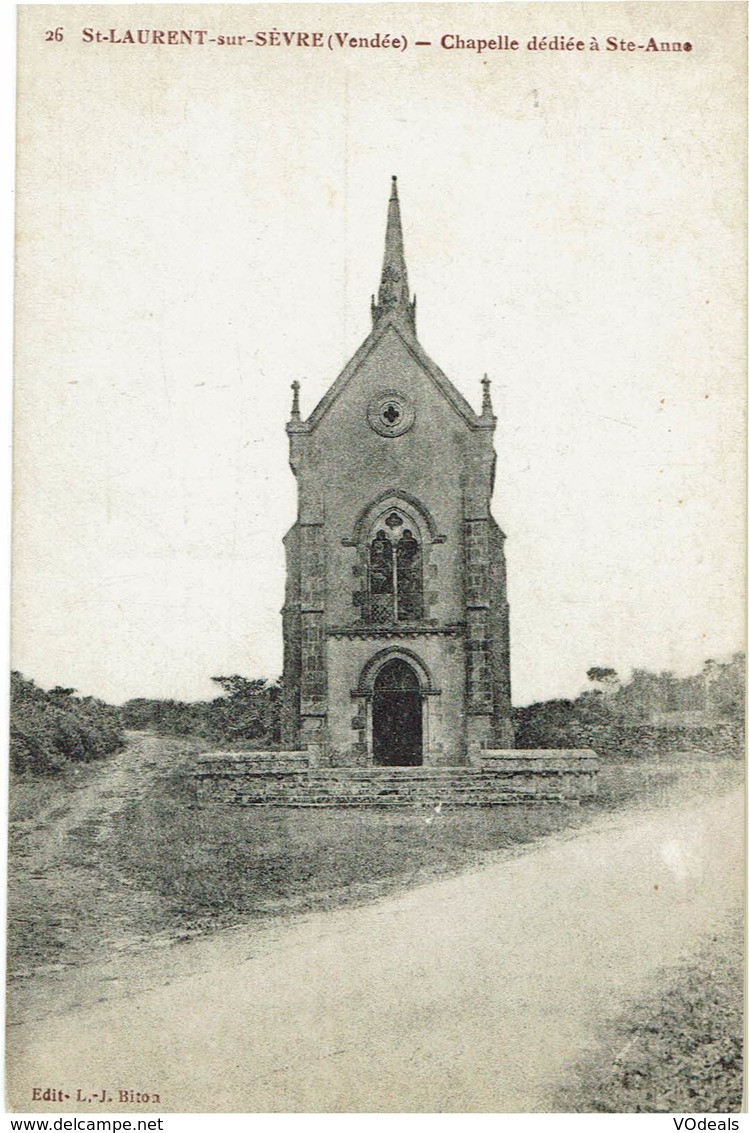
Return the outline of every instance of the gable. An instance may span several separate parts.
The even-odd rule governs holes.
[[[428,379],[430,383],[470,428],[480,427],[478,418],[471,406],[449,379],[427,355],[414,335],[405,330],[393,320],[385,319],[376,326],[307,419],[306,425],[311,431],[317,427],[354,379],[358,373],[374,360],[379,348],[386,346],[388,337],[395,336],[398,343]]]

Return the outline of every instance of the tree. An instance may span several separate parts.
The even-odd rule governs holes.
[[[194,735],[219,744],[250,744],[254,747],[280,743],[282,702],[281,682],[247,678],[237,674],[210,678],[222,689],[222,694],[212,700],[187,703],[173,700],[132,699],[123,706],[122,717],[125,728],[152,729],[160,734]]]
[[[591,682],[603,684],[607,688],[616,687],[619,683],[619,677],[615,669],[608,667],[594,667],[589,668],[586,674],[588,678]]]
[[[249,679],[237,674],[230,676],[223,676],[211,677],[211,680],[219,684],[227,695],[232,698],[245,699],[252,698],[260,694],[265,687],[267,682],[263,679]]]
[[[227,695],[216,699],[209,706],[209,732],[218,739],[229,741],[250,741],[268,743],[280,742],[280,721],[281,705],[280,682],[269,682],[263,679],[251,679],[237,675],[212,677],[213,681],[220,685]]]

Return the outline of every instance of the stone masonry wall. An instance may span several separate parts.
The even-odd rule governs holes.
[[[488,517],[474,519],[466,518],[464,538],[465,572],[467,706],[468,714],[484,714],[492,718],[494,707],[490,658],[489,559],[490,554]]]
[[[472,768],[452,768],[344,769],[308,767],[304,752],[209,753],[201,757],[196,772],[199,802],[249,806],[330,807],[374,807],[495,806],[516,803],[569,802],[593,796],[596,789],[597,760],[593,752],[575,751],[553,752],[486,751],[483,765]]]
[[[550,747],[571,748],[592,748],[603,758],[652,758],[680,753],[711,757],[729,756],[740,758],[744,750],[744,731],[740,725],[728,722],[700,727],[695,726],[675,727],[654,725],[596,724],[573,723],[545,729],[544,740]],[[516,743],[523,749],[522,732],[518,732]]]
[[[325,571],[323,529],[322,524],[302,524],[301,531],[301,716],[325,717],[327,710],[327,680],[325,666],[324,616],[325,588]]]

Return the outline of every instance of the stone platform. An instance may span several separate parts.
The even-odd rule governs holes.
[[[590,749],[509,750],[485,750],[474,766],[448,767],[312,767],[306,752],[211,752],[200,755],[196,772],[199,802],[250,806],[325,807],[427,807],[441,805],[448,807],[489,807],[518,803],[573,802],[595,795],[598,758]]]

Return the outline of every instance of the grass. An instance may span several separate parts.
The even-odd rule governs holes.
[[[741,1110],[743,1086],[743,966],[744,944],[742,925],[736,920],[724,933],[712,935],[696,958],[665,975],[660,991],[637,1003],[628,1015],[599,1036],[597,1052],[581,1063],[558,1098],[558,1111],[624,1113],[733,1113]]]
[[[557,805],[428,811],[264,809],[197,805],[194,776],[195,742],[186,739],[154,737],[133,766],[127,789],[132,790],[142,764],[157,764],[157,770],[125,805],[107,789],[106,765],[102,763],[39,785],[19,784],[12,801],[8,936],[9,1016],[13,1021],[48,1012],[65,992],[71,975],[108,956],[138,952],[269,917],[326,909],[366,901],[422,881],[468,868],[496,850],[519,849],[543,837],[583,824],[591,816],[582,808]],[[94,788],[94,802],[82,808],[79,800]]]
[[[13,777],[10,790],[9,821],[7,967],[10,985],[29,984],[36,976],[64,975],[110,952],[149,938],[169,923],[161,902],[145,887],[140,887],[128,876],[127,865],[109,850],[117,830],[118,814],[112,817],[110,804],[121,805],[107,788],[109,760],[69,766],[53,777]],[[158,745],[165,767],[176,760],[186,768],[197,745],[189,741],[167,739]],[[80,810],[80,800],[89,792],[94,791],[94,806]]]
[[[444,809],[439,816],[430,810],[334,809],[250,808],[197,804],[190,760],[158,782],[151,795],[123,812],[110,851],[112,864],[125,872],[135,887],[157,895],[164,903],[165,918],[189,933],[276,912],[319,909],[376,897],[408,885],[473,866],[495,852],[518,849],[556,833],[579,828],[603,812],[638,803],[664,801],[684,780],[684,768],[677,765],[609,765],[602,772],[598,799],[576,807],[552,803],[521,807]],[[703,774],[735,779],[739,764],[709,767]]]
[[[76,789],[90,781],[100,768],[106,766],[106,761],[94,764],[75,764],[64,767],[55,775],[34,777],[26,776],[12,776],[9,795],[9,821],[11,825],[35,819],[39,814],[58,802],[62,805],[72,796]]]
[[[133,749],[134,776],[143,768],[142,788],[127,802],[107,788],[106,762],[73,769],[52,780],[18,784],[11,793],[8,967],[12,988],[8,1003],[10,1021],[43,1016],[69,995],[70,975],[111,954],[141,951],[256,920],[366,901],[438,876],[461,871],[499,852],[521,852],[541,839],[580,829],[607,812],[659,805],[675,797],[716,793],[742,782],[743,766],[736,760],[608,761],[600,772],[598,798],[575,807],[555,804],[481,809],[405,810],[318,810],[246,808],[198,804],[193,770],[197,743],[187,739],[153,737],[145,749]],[[742,1101],[742,927],[735,923],[726,934],[712,938],[698,958],[664,975],[658,990],[597,1036],[597,1050],[575,1068],[555,1105],[556,1112],[737,1112]],[[82,809],[77,800],[94,788],[94,804]]]
[[[270,912],[326,908],[386,893],[398,887],[470,866],[491,852],[525,844],[586,821],[580,810],[551,804],[533,807],[443,811],[327,810],[239,808],[195,805],[193,782],[178,772],[162,785],[158,796],[124,813],[114,852],[136,884],[157,892],[167,904],[172,915],[188,930],[209,922],[233,923]],[[169,833],[154,840],[154,830]]]
[[[197,804],[193,770],[197,743],[188,739],[151,737],[133,767],[151,768],[134,798],[124,803],[106,791],[106,763],[81,768],[79,773],[30,787],[22,784],[12,792],[8,959],[10,975],[19,980],[76,967],[113,952],[200,934],[270,916],[324,909],[369,900],[426,880],[468,868],[498,851],[517,852],[545,837],[580,828],[606,811],[663,801],[675,792],[738,780],[742,765],[726,759],[701,767],[697,778],[686,776],[684,763],[608,763],[601,772],[598,799],[575,807],[556,804],[481,809],[405,810],[320,810],[247,808]],[[56,836],[56,817],[75,805],[78,792],[99,780],[97,803],[86,811],[85,819],[68,820],[64,837]],[[42,817],[34,823],[35,801]]]

